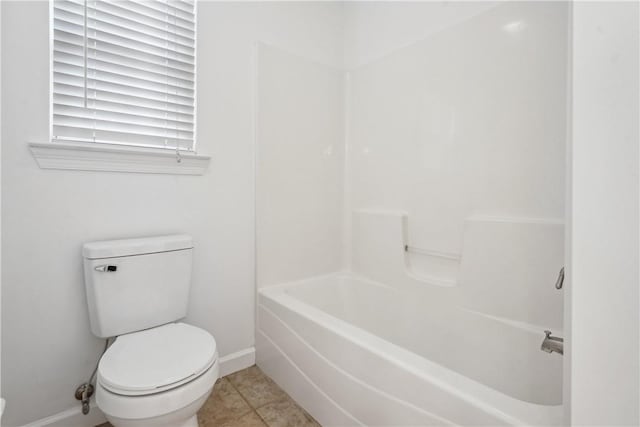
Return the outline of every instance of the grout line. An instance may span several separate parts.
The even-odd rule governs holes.
[[[220,378],[226,380],[228,383],[232,388],[241,398],[247,405],[250,409],[248,412],[241,414],[236,417],[235,417],[233,421],[236,421],[243,417],[252,412],[256,412],[252,405],[248,402],[242,394],[232,382],[227,378],[230,374],[228,375]]]
[[[244,416],[252,412],[268,427],[270,427],[270,426],[264,418],[257,412],[257,408],[254,408],[254,407],[245,397],[239,389],[235,386],[231,380],[227,379],[227,380],[232,387],[247,404],[250,407],[251,411],[246,414],[241,415]],[[259,407],[265,406],[269,403],[265,403],[267,404],[261,406]],[[236,418],[239,419],[240,417]],[[250,368],[245,368],[248,369]]]
[[[231,380],[227,379],[227,381],[231,386],[238,394],[245,403],[247,403],[248,407],[253,411],[255,412],[255,408],[251,404],[245,397],[239,389],[235,386]],[[247,414],[243,414],[243,416],[245,415]],[[248,413],[252,411],[247,412]],[[225,378],[227,377],[222,377]]]
[[[254,412],[258,417],[267,427],[271,427],[270,425],[265,418],[260,415],[260,412],[259,414],[255,408],[254,411]]]

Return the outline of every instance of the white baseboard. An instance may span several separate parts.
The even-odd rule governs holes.
[[[23,426],[24,427],[92,427],[106,422],[105,416],[92,399],[91,404],[91,412],[87,415],[83,415],[81,411],[81,407],[80,403],[73,407],[66,410]],[[225,376],[249,367],[255,365],[255,348],[251,347],[228,355],[220,358],[220,377]]]
[[[254,365],[256,359],[254,346],[220,358],[220,376],[222,377]]]
[[[92,427],[103,423],[107,421],[104,415],[92,398],[91,403],[91,409],[88,415],[83,415],[81,409],[81,404],[79,403],[75,406],[66,410],[42,419],[35,421],[22,427]]]

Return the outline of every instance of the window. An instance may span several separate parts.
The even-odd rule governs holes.
[[[194,151],[195,85],[195,5],[193,1],[180,0],[125,1],[121,0],[53,0],[52,106],[52,141],[89,142]]]

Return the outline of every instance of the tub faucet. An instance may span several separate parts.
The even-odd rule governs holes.
[[[563,356],[563,338],[556,337],[552,336],[552,332],[548,330],[545,331],[545,337],[543,341],[540,349],[548,353],[556,352]]]

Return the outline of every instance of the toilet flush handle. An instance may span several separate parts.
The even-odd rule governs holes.
[[[117,271],[117,266],[115,265],[99,265],[101,266],[96,266],[95,269],[96,271],[105,272],[113,272]]]

